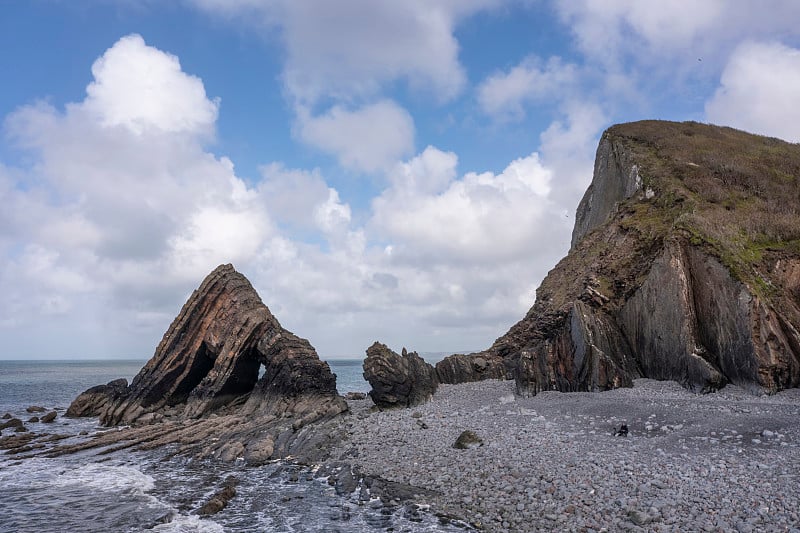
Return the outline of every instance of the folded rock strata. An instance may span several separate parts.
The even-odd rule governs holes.
[[[411,407],[428,401],[438,388],[439,381],[435,369],[415,352],[408,352],[403,347],[402,354],[398,354],[379,342],[375,342],[366,352],[367,356],[363,363],[364,377],[370,384],[372,388],[369,394],[376,406],[380,408]]]
[[[256,462],[298,453],[314,458],[323,452],[324,442],[330,435],[300,430],[310,424],[324,422],[347,410],[346,401],[337,393],[335,377],[326,363],[320,360],[310,343],[284,329],[262,301],[247,279],[228,264],[216,268],[191,296],[166,332],[155,353],[127,388],[119,381],[87,390],[74,401],[67,412],[72,416],[99,416],[102,423],[109,426],[123,424],[138,426],[159,421],[161,428],[134,428],[123,437],[127,445],[180,442],[184,451],[230,459],[241,457]],[[205,423],[209,417],[215,418],[212,424]]]
[[[511,369],[520,393],[533,394],[543,390],[594,391],[630,385],[637,376],[677,381],[693,391],[713,391],[730,382],[754,391],[772,392],[800,385],[800,167],[800,146],[725,128],[694,123],[645,121],[615,126],[605,132],[599,144],[592,182],[578,207],[570,252],[546,277],[537,291],[536,302],[525,317],[483,353],[452,356],[436,365],[442,382],[460,382],[499,376],[501,368]],[[472,368],[475,361],[492,361],[496,371],[480,373]]]

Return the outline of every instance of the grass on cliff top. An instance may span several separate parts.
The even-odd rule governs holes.
[[[787,252],[793,255],[800,255],[800,145],[724,127],[688,122],[643,121],[614,126],[605,133],[609,139],[624,146],[638,164],[644,187],[652,189],[656,193],[649,202],[655,209],[638,204],[630,207],[634,211],[625,224],[635,228],[646,237],[648,232],[655,239],[675,229],[683,232],[697,245],[703,245],[722,260],[739,279],[766,291],[772,286],[764,277],[762,263],[765,252]]]

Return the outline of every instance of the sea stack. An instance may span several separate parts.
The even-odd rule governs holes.
[[[398,354],[380,342],[376,342],[366,350],[367,356],[363,363],[364,377],[371,385],[370,397],[378,408],[383,409],[406,407],[410,407],[424,403],[430,399],[437,389],[439,384],[435,369],[415,352],[409,352],[403,347],[402,354]]]
[[[292,434],[308,424],[327,420],[347,410],[346,401],[337,393],[335,376],[325,362],[321,361],[309,342],[284,329],[262,301],[247,279],[228,264],[220,266],[210,273],[185,304],[163,337],[154,354],[127,388],[120,381],[92,388],[79,396],[70,407],[69,413],[98,416],[105,425],[131,424],[138,425],[162,421],[185,421],[203,419],[212,414],[237,417],[228,432],[220,422],[218,440],[231,439],[240,441],[242,454],[250,446],[259,448],[258,457],[262,459],[287,453],[293,439]]]

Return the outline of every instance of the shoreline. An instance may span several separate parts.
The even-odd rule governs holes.
[[[709,395],[696,395],[673,383],[642,379],[632,388],[596,393],[544,392],[529,398],[516,397],[512,381],[491,381],[441,386],[430,402],[407,410],[371,411],[371,400],[348,401],[352,411],[341,421],[349,436],[331,450],[331,460],[347,461],[362,473],[400,484],[426,489],[426,498],[435,512],[462,519],[488,531],[574,530],[579,531],[796,531],[800,520],[800,427],[800,390],[792,389],[770,396],[755,396],[733,385]],[[484,440],[482,446],[470,449],[456,449],[451,446],[463,430],[471,430]],[[626,422],[630,435],[621,438],[613,432]]]

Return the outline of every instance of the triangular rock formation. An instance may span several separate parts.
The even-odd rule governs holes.
[[[287,453],[291,436],[285,433],[287,429],[294,432],[310,423],[328,419],[347,410],[346,402],[336,391],[336,380],[327,363],[321,361],[309,342],[284,329],[262,301],[247,279],[228,264],[214,269],[191,296],[166,332],[155,353],[126,389],[107,386],[95,387],[79,396],[70,408],[73,413],[98,416],[105,425],[138,424],[165,420],[182,421],[202,418],[212,413],[242,417],[242,423],[226,435],[241,441],[243,452],[254,435],[270,436],[269,453],[282,442],[285,446],[281,453]]]

